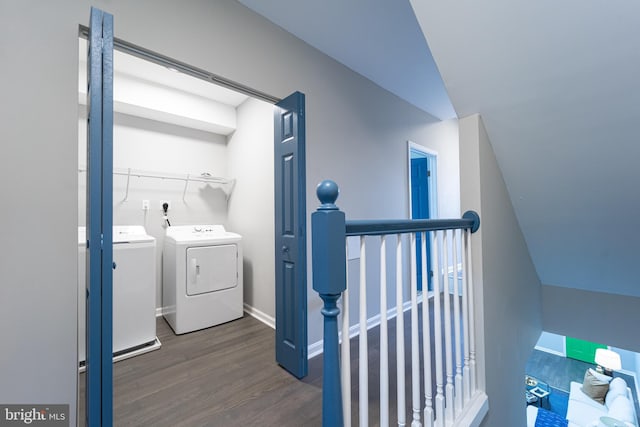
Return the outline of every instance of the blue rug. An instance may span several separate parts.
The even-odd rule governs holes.
[[[553,412],[546,410],[540,407],[536,418],[535,427],[568,427],[568,421],[563,417]]]
[[[566,419],[569,396],[567,392],[551,387],[551,392],[549,396],[549,410],[554,413]]]

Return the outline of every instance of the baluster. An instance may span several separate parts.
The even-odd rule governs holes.
[[[428,287],[427,252],[427,248],[426,241],[430,236],[429,232],[422,233],[421,246],[421,250],[422,286],[422,305],[423,327],[423,351],[424,363],[423,365],[425,406],[424,409],[424,423],[426,427],[433,427],[434,415],[432,404],[432,377],[430,327]]]
[[[462,384],[462,360],[461,353],[460,330],[460,309],[458,263],[458,248],[457,241],[458,235],[457,230],[452,230],[452,243],[453,261],[454,273],[453,277],[454,295],[454,326],[455,348],[455,359],[456,363],[455,380],[455,411],[456,419],[462,409],[462,399],[463,395]]]
[[[398,234],[396,248],[396,339],[397,393],[397,406],[398,426],[406,426],[405,393],[405,366],[404,343],[404,332],[402,276],[403,272],[402,253],[402,246],[401,235]]]
[[[468,269],[468,281],[469,317],[469,340],[470,362],[469,361],[470,369],[470,394],[473,395],[477,389],[476,374],[475,345],[475,317],[474,310],[475,302],[474,297],[473,274],[472,240],[471,233],[468,233],[467,249]]]
[[[348,271],[348,257],[345,257],[345,273],[347,284],[345,291],[343,292],[342,305],[342,332],[341,355],[341,374],[343,413],[343,423],[345,427],[351,427],[351,373],[350,340],[349,294]],[[348,246],[347,239],[345,239],[345,253],[348,253]]]
[[[470,399],[469,348],[469,321],[468,317],[469,303],[467,294],[468,292],[468,262],[466,250],[469,231],[465,229],[466,230],[462,230],[462,278],[463,282],[462,303],[463,327],[463,341],[464,355],[463,378],[464,402],[465,406]]]
[[[451,328],[450,287],[448,270],[449,268],[448,259],[448,243],[449,235],[448,230],[444,230],[443,235],[443,259],[445,279],[444,296],[443,294],[444,304],[444,328],[445,350],[446,376],[445,394],[446,398],[445,414],[445,422],[448,423],[452,422],[454,413],[453,388],[452,346],[451,337],[452,333]]]
[[[440,290],[441,268],[439,264],[439,257],[438,232],[434,231],[431,250],[432,254],[433,268],[435,272],[433,277],[434,297],[434,337],[436,373],[435,421],[436,427],[444,427],[445,406],[443,383],[442,340],[440,299],[441,300]]]
[[[365,236],[360,236],[360,272],[359,315],[359,403],[359,418],[361,427],[368,427],[368,351],[367,328],[366,271],[366,257]]]
[[[419,347],[418,316],[417,296],[416,245],[416,233],[410,233],[410,268],[411,304],[411,340],[412,362],[411,366],[412,378],[412,410],[413,410],[411,427],[421,427],[420,414],[420,370]]]
[[[389,427],[389,379],[388,356],[388,340],[387,297],[386,262],[386,236],[382,234],[380,246],[380,314],[381,318],[380,327],[380,427]]]
[[[340,311],[336,304],[341,294],[346,288],[346,278],[345,261],[346,257],[344,241],[345,233],[345,217],[335,204],[339,191],[338,186],[333,181],[324,181],[317,186],[317,195],[322,204],[312,215],[313,288],[320,296],[325,304],[321,311],[324,317],[323,358],[322,419],[323,427],[343,426],[343,421],[338,344],[338,332],[337,317]]]

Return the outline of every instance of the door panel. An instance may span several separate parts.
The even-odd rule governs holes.
[[[276,362],[300,379],[307,375],[307,295],[306,224],[305,137],[304,94],[297,92],[276,104],[274,114],[274,154],[275,198],[276,325]]]
[[[113,418],[112,341],[112,301],[113,261],[112,232],[113,112],[113,16],[92,7],[90,19],[88,65],[88,95],[87,170],[87,280],[86,323],[87,327],[86,382],[86,408],[87,426],[112,425]]]
[[[187,295],[195,295],[232,288],[237,285],[237,273],[236,269],[237,259],[237,245],[219,245],[217,246],[188,248],[186,252],[187,271],[186,272],[187,290],[186,288]]]
[[[411,159],[411,201],[412,211],[411,215],[412,219],[426,219],[430,218],[429,205],[429,188],[428,181],[429,177],[428,164],[428,158],[424,157]],[[422,291],[422,249],[421,245],[422,237],[419,233],[416,237],[416,257],[417,279],[417,287],[418,291]],[[428,289],[431,289],[430,239],[427,239],[427,271],[429,272],[428,283]]]

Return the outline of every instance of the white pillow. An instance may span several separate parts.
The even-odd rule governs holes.
[[[633,423],[634,421],[634,412],[633,407],[631,401],[627,397],[623,396],[618,396],[613,402],[610,407],[607,415],[618,420]]]
[[[608,392],[605,397],[605,403],[608,409],[618,396],[627,396],[627,384],[624,379],[619,377],[615,377],[610,383]]]

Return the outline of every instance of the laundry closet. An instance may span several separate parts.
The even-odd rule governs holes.
[[[113,197],[114,251],[114,352],[121,359],[160,348],[161,343],[149,334],[157,316],[164,315],[175,332],[181,334],[233,320],[248,312],[273,327],[275,293],[273,210],[273,105],[269,103],[116,50],[114,58]],[[79,360],[84,356],[84,285],[86,198],[87,120],[86,91],[86,40],[79,39],[78,181],[79,269]],[[124,332],[147,325],[138,337],[123,339]],[[199,318],[197,312],[208,312],[210,319]],[[181,289],[187,289],[187,298],[181,303]],[[229,313],[223,312],[228,305],[235,307]],[[189,313],[198,318],[186,318],[181,313]],[[227,298],[220,305],[217,298]]]

